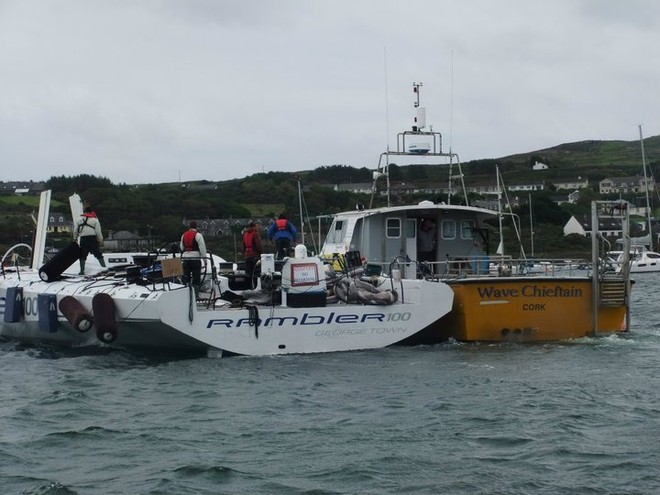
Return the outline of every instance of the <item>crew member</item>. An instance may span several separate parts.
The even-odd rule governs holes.
[[[276,259],[282,259],[289,256],[291,248],[292,241],[294,241],[298,232],[294,225],[288,220],[284,214],[280,214],[277,220],[271,224],[267,232],[268,238],[274,241],[276,246]]]
[[[189,229],[183,233],[180,242],[180,249],[182,253],[182,262],[184,283],[189,284],[190,282],[197,292],[201,283],[201,273],[202,259],[206,259],[207,253],[204,238],[197,230],[197,221],[191,220],[189,224]]]
[[[254,221],[250,221],[243,233],[243,251],[246,275],[250,281],[251,288],[255,288],[255,283],[256,279],[255,274],[256,265],[260,258],[263,250],[260,234],[258,229]]]
[[[100,248],[103,243],[103,237],[100,223],[96,214],[88,205],[84,210],[74,229],[73,236],[74,242],[78,242],[80,247],[80,257],[79,255],[80,270],[79,274],[84,276],[86,259],[90,253],[97,258],[102,267],[106,267]]]

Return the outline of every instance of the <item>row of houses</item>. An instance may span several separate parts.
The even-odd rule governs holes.
[[[649,192],[656,189],[655,179],[639,176],[605,178],[599,182],[599,194],[630,194],[643,192],[648,188]],[[530,192],[546,190],[551,183],[558,190],[568,190],[572,191],[590,187],[588,178],[577,177],[576,179],[557,179],[507,185],[506,189],[511,192]],[[39,195],[45,188],[44,182],[24,181],[12,181],[4,182],[0,181],[0,194],[9,195]],[[448,187],[422,187],[410,182],[397,182],[392,185],[391,192],[395,194],[447,194],[449,191]],[[335,190],[347,191],[355,193],[371,194],[373,183],[354,183],[352,184],[340,184],[333,186]],[[485,195],[491,195],[499,193],[496,183],[490,182],[467,187],[467,192]],[[217,184],[210,183],[196,186],[198,188],[217,189]]]
[[[38,195],[45,190],[45,182],[23,181],[8,181],[6,182],[0,181],[0,195],[15,195],[19,196]]]
[[[649,191],[654,191],[656,186],[654,179],[640,176],[630,176],[628,177],[614,177],[601,180],[598,184],[600,194],[627,194],[644,192],[647,187]],[[529,182],[505,185],[508,192],[532,192],[548,190],[551,184],[558,191],[574,191],[589,188],[591,184],[587,178],[578,177],[573,179],[557,179],[534,182]],[[449,186],[437,187],[419,186],[413,182],[394,182],[390,188],[390,193],[402,195],[411,194],[445,195],[449,193]],[[486,182],[488,183],[474,184],[466,187],[466,192],[484,195],[497,195],[499,191],[496,182]],[[355,193],[371,194],[373,183],[355,183],[353,184],[339,184],[333,187],[338,191],[347,191]]]

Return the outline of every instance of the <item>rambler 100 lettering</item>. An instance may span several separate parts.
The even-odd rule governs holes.
[[[327,316],[315,314],[306,313],[299,317],[290,316],[270,317],[263,320],[259,319],[258,324],[263,327],[288,325],[293,326],[304,325],[349,324],[376,322],[380,323],[393,322],[402,322],[410,320],[413,315],[409,312],[378,313],[352,314],[338,314],[331,312]],[[221,319],[210,319],[207,325],[207,329],[218,326],[229,328],[239,328],[242,326],[254,326],[254,320],[247,318],[223,318]]]
[[[525,285],[519,289],[515,288],[503,289],[496,288],[492,286],[488,287],[477,287],[478,293],[482,299],[516,297],[551,297],[574,298],[578,298],[583,296],[583,290],[572,286],[569,288],[560,286],[550,287],[534,285]]]

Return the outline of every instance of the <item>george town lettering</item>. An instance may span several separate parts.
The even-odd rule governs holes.
[[[401,327],[389,327],[367,328],[352,328],[348,327],[346,328],[333,328],[328,330],[324,329],[316,331],[315,335],[321,337],[331,337],[333,338],[351,336],[361,336],[380,335],[398,333],[406,333],[405,329]]]
[[[572,286],[570,288],[557,285],[553,287],[548,287],[544,285],[526,285],[519,288],[497,288],[493,286],[487,287],[477,287],[478,292],[481,299],[528,297],[548,297],[571,298],[578,298],[583,296],[583,290]]]
[[[295,316],[274,316],[263,319],[259,319],[259,325],[264,327],[273,326],[304,326],[336,324],[383,323],[401,321],[408,321],[412,316],[410,312],[398,313],[399,312],[386,314],[384,313],[346,314],[338,314],[332,312],[327,315],[323,315],[306,313],[299,317]],[[219,319],[210,319],[206,328],[218,327],[235,328],[254,326],[254,320],[247,318],[221,318]]]

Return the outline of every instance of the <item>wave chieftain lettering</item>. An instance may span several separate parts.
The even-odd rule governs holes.
[[[544,285],[532,285],[526,285],[519,289],[515,288],[501,289],[493,286],[487,287],[476,287],[481,299],[501,298],[531,297],[550,297],[573,298],[578,298],[583,296],[583,290],[574,286],[566,287],[559,285],[552,287],[548,287]]]

